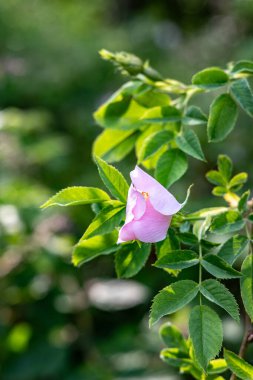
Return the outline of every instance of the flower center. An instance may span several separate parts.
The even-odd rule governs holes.
[[[146,192],[142,192],[143,197],[144,195],[145,200],[147,200],[149,196],[150,195]]]

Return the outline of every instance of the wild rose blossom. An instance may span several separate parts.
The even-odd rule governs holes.
[[[148,243],[154,243],[165,239],[171,220],[173,215],[177,213],[184,205],[179,203],[171,193],[157,181],[152,177],[137,166],[130,174],[132,183],[129,189],[127,202],[125,223],[120,230],[119,233],[118,243],[136,240]]]

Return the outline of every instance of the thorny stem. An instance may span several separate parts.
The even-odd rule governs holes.
[[[244,334],[239,351],[239,354],[238,354],[240,358],[244,358],[248,345],[253,342],[253,326],[251,322],[250,318],[244,308],[245,319],[244,326]],[[246,233],[250,243],[249,244],[249,248],[248,255],[252,255],[252,249],[253,251],[252,242],[252,224],[249,222],[247,222],[246,227]],[[248,202],[248,207],[249,205],[250,212],[252,212],[253,204],[253,199]],[[235,374],[233,373],[230,378],[230,380],[236,380],[237,378]],[[253,267],[252,269],[252,276],[253,274]]]

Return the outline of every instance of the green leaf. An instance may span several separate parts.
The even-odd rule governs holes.
[[[208,172],[207,171],[206,176],[207,180],[211,183],[215,185],[227,186],[226,185],[226,181],[220,172],[219,172],[215,170],[212,170]]]
[[[96,165],[97,163],[99,173],[102,180],[108,189],[114,197],[124,202],[126,201],[129,187],[125,179],[121,173],[114,167],[106,163],[105,161],[98,157],[96,157]]]
[[[197,125],[206,124],[208,119],[207,117],[202,110],[198,107],[191,105],[193,106],[189,106],[186,111],[183,120],[184,124],[191,126],[193,125]]]
[[[109,98],[109,100],[99,107],[99,109],[94,113],[94,117],[97,123],[104,128],[119,129],[129,130],[130,129],[138,129],[140,126],[139,120],[147,110],[146,108],[141,106],[134,100],[132,96],[141,84],[140,82],[129,82],[124,85],[116,92]]]
[[[230,87],[230,91],[234,99],[249,116],[253,117],[253,95],[248,82],[247,79],[243,78],[244,79],[240,79],[233,82]]]
[[[199,160],[206,161],[205,157],[203,152],[198,138],[194,131],[190,129],[186,129],[182,134],[177,136],[176,139],[177,144],[180,149],[184,152]]]
[[[174,250],[178,250],[180,247],[179,241],[174,231],[170,228],[168,231],[168,235],[167,235],[166,239],[160,242],[156,243],[156,249],[157,257],[160,258],[167,254],[167,253],[172,251]]]
[[[241,279],[241,294],[245,309],[251,320],[253,323],[253,262],[252,255],[246,257],[243,263],[241,270],[243,276]]]
[[[234,235],[223,244],[219,251],[217,255],[227,262],[228,262],[231,266],[234,262],[245,249],[248,243],[248,238],[242,235]]]
[[[128,131],[113,129],[107,129],[98,136],[93,145],[93,156],[98,156],[102,158],[108,162],[117,162],[121,160],[134,148],[135,142],[138,136],[138,132],[132,130]]]
[[[245,222],[239,212],[232,210],[230,210],[217,216],[213,219],[210,229],[210,231],[218,234],[222,234],[235,232],[240,230],[244,227],[245,223]]]
[[[195,265],[198,264],[199,260],[197,255],[194,251],[188,250],[175,250],[177,251],[172,251],[168,253],[156,261],[154,265],[155,266],[159,268],[180,269],[182,269],[190,267]]]
[[[241,197],[238,204],[238,210],[242,213],[246,211],[247,209],[248,204],[247,206],[247,204],[249,199],[250,193],[249,189],[248,191],[244,192]]]
[[[242,185],[246,182],[248,178],[248,174],[244,172],[243,172],[241,173],[240,173],[236,175],[230,180],[229,184],[229,188],[232,189],[234,188],[232,187],[236,187]]]
[[[140,123],[145,124],[151,124],[149,123],[156,124],[154,123],[162,124],[180,122],[182,118],[180,111],[175,107],[171,106],[163,106],[161,107],[155,107],[151,108],[144,113],[140,119]]]
[[[222,94],[213,101],[210,107],[209,119],[208,120],[207,130],[209,142],[218,142],[224,140],[227,136],[233,129],[236,123],[238,112],[236,104],[229,94]]]
[[[237,376],[241,379],[244,380],[252,380],[253,378],[253,366],[249,364],[237,355],[234,353],[225,349],[224,350],[224,357],[230,370]]]
[[[206,306],[202,305],[200,306],[195,306],[192,310],[190,315],[189,324],[189,330],[196,358],[200,366],[206,371],[209,361],[212,359],[218,354],[221,348],[223,336],[222,328],[222,324],[220,319],[216,313],[210,308]]]
[[[249,74],[253,73],[253,62],[248,60],[241,60],[234,63],[234,64],[231,71],[233,73],[240,73]]]
[[[235,320],[239,322],[240,320],[239,311],[237,303],[233,295],[232,294],[224,285],[217,281],[213,279],[209,279],[202,282],[202,283],[200,287],[200,292],[210,301],[218,305],[227,311]]]
[[[118,249],[118,247],[116,243],[118,238],[118,230],[108,234],[96,236],[88,239],[82,240],[75,246],[73,252],[72,261],[75,266],[78,266],[91,260],[97,257],[97,256],[110,254]]]
[[[206,88],[222,86],[227,83],[229,78],[227,74],[221,69],[217,67],[211,67],[203,70],[195,74],[192,78],[192,83],[195,85]]]
[[[143,143],[139,156],[139,162],[140,162],[148,158],[158,151],[162,146],[166,144],[173,138],[173,134],[171,131],[163,130],[164,131],[159,131],[149,135],[143,142]]]
[[[184,175],[186,171],[188,166],[187,159],[184,153],[178,149],[171,149],[171,150],[164,152],[159,159],[157,163],[155,174],[155,178],[165,187],[169,187]]]
[[[217,186],[213,188],[212,193],[215,196],[223,196],[227,193],[227,189],[225,187],[219,186]]]
[[[184,364],[189,364],[192,362],[191,361],[188,356],[185,352],[179,350],[179,348],[165,348],[167,349],[163,349],[160,353],[160,358],[165,362],[171,366],[179,368],[180,367]]]
[[[229,209],[226,207],[211,207],[209,208],[205,208],[195,212],[188,214],[186,220],[189,219],[194,219],[199,218],[204,219],[208,217],[209,216],[215,216],[223,213]]]
[[[117,252],[115,258],[115,265],[117,276],[120,278],[128,278],[133,276],[137,274],[142,268],[145,264],[150,254],[151,246],[150,244],[144,244],[142,243],[140,247],[137,243],[123,245]]]
[[[75,187],[69,187],[60,191],[52,197],[40,207],[45,208],[52,206],[70,206],[84,204],[88,204],[104,202],[110,200],[110,196],[102,190],[97,188],[89,187],[73,186]]]
[[[192,233],[188,232],[183,232],[185,233],[178,233],[177,236],[182,243],[189,246],[194,246],[198,244],[198,240],[196,236]]]
[[[143,83],[133,95],[133,97],[136,101],[139,104],[144,107],[151,108],[157,106],[166,106],[169,104],[170,100],[169,96],[167,94],[159,92],[152,87],[148,85]]]
[[[228,369],[226,361],[223,359],[213,359],[215,360],[211,360],[208,365],[207,370],[208,375],[212,375],[219,374],[224,372]],[[220,380],[225,379],[222,377],[216,377],[211,379],[215,380]]]
[[[160,258],[167,254],[170,251],[179,249],[180,247],[179,241],[172,228],[170,228],[167,233],[168,234],[165,240],[164,240],[160,242],[156,243],[156,254],[158,258]],[[180,270],[175,270],[166,268],[164,270],[174,277],[177,277],[180,272]]]
[[[161,326],[159,330],[159,334],[165,344],[168,348],[177,348],[181,351],[187,353],[188,353],[189,350],[186,341],[183,336],[180,330],[174,325],[172,325],[169,321]]]
[[[198,285],[196,282],[189,280],[183,280],[171,284],[163,289],[154,297],[151,309],[150,318],[150,326],[154,325],[157,322],[164,316],[175,312],[183,307],[187,304],[194,299],[198,292]]]
[[[89,226],[82,237],[81,240],[93,237],[93,236],[105,234],[110,232],[114,230],[114,228],[118,226],[125,215],[125,206],[121,204],[120,206],[112,208],[112,206],[106,207],[104,208],[98,213]]]
[[[227,183],[230,179],[232,174],[233,166],[231,159],[226,155],[219,155],[218,158],[218,168],[220,173]]]
[[[237,278],[241,277],[241,273],[236,270],[229,265],[228,263],[218,256],[213,254],[207,254],[209,255],[205,255],[201,262],[202,265],[209,273],[218,278],[224,279]]]

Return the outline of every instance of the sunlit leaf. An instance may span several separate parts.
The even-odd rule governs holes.
[[[98,168],[99,173],[101,178],[108,189],[114,197],[124,202],[126,201],[129,187],[125,179],[121,173],[114,167],[106,163],[105,161],[98,157],[96,157],[96,161]]]
[[[60,191],[43,204],[41,207],[44,208],[57,205],[58,206],[71,206],[75,205],[88,204],[104,202],[110,200],[110,196],[102,190],[97,188],[89,187],[73,186],[75,187],[69,187]]]
[[[234,353],[225,349],[224,350],[224,357],[230,370],[237,376],[241,379],[244,380],[252,380],[253,378],[253,366],[248,363],[244,360]]]
[[[152,304],[150,316],[150,326],[154,325],[157,322],[164,316],[175,312],[180,309],[194,299],[198,292],[198,285],[196,282],[189,280],[183,280],[171,284],[160,291],[155,297]]]
[[[145,264],[149,256],[151,248],[151,244],[144,244],[142,243],[140,247],[136,242],[132,244],[123,245],[117,252],[115,258],[115,265],[117,276],[121,278],[128,278],[133,276],[137,274],[142,268]]]

